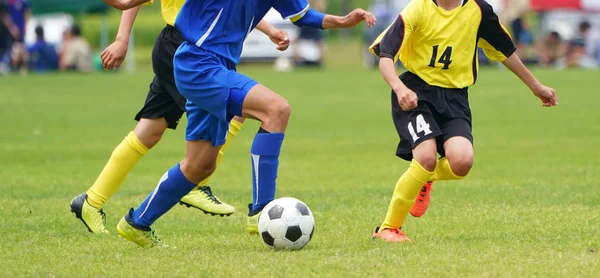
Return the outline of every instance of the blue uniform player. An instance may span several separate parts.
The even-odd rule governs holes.
[[[251,147],[253,200],[249,206],[248,229],[249,233],[257,233],[257,219],[264,206],[275,198],[279,156],[291,110],[290,106],[285,99],[252,79],[236,71],[245,38],[272,7],[285,18],[300,26],[324,29],[353,27],[364,20],[371,27],[375,22],[375,16],[359,8],[344,17],[327,15],[311,9],[306,0],[187,0],[180,11],[174,25],[186,39],[176,52],[174,59],[174,72],[177,88],[188,101],[186,105],[188,120],[186,132],[187,147],[185,159],[167,171],[160,180],[156,188],[135,210],[131,209],[117,226],[118,233],[123,237],[143,247],[150,247],[162,244],[151,228],[152,224],[172,207],[201,181],[214,172],[219,149],[225,142],[230,121],[235,115],[258,120],[262,123]],[[128,0],[116,0],[118,8],[127,8]],[[110,4],[112,0],[104,0]]]

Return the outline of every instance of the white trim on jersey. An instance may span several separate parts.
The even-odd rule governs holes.
[[[221,15],[224,8],[222,8],[219,12],[218,14],[203,36],[194,44],[199,47],[200,47],[208,37],[216,25]]]

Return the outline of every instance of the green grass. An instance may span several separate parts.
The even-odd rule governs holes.
[[[229,218],[212,217],[178,205],[155,224],[160,234],[176,250],[144,250],[117,237],[115,225],[129,207],[137,206],[152,189],[162,174],[184,156],[184,127],[165,135],[162,143],[143,158],[105,209],[108,215],[109,236],[91,235],[69,211],[70,198],[88,189],[113,149],[135,124],[132,118],[144,100],[151,72],[141,72],[135,75],[118,74],[14,76],[0,78],[0,102],[2,121],[0,132],[0,232],[0,276],[120,277],[124,276],[281,277],[317,276],[324,277],[458,276],[463,277],[595,277],[600,273],[600,179],[598,147],[600,132],[597,102],[597,72],[535,70],[541,80],[558,89],[560,107],[545,109],[509,71],[483,70],[470,98],[473,111],[476,160],[471,176],[462,181],[435,183],[431,209],[423,219],[408,219],[404,230],[416,241],[411,244],[390,244],[370,240],[372,229],[382,221],[396,180],[408,165],[394,156],[397,138],[390,116],[389,91],[377,72],[359,68],[352,56],[337,54],[344,62],[330,63],[328,70],[277,73],[266,67],[243,66],[239,69],[286,97],[294,108],[281,159],[278,196],[293,196],[306,202],[314,212],[317,226],[313,241],[300,252],[275,252],[263,246],[259,238],[245,234],[245,207],[251,198],[249,146],[259,124],[248,121],[233,143],[211,183],[218,196],[239,210]]]

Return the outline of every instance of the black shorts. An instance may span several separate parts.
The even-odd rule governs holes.
[[[142,118],[152,119],[165,118],[168,124],[168,128],[175,129],[185,110],[186,99],[179,93],[175,84],[173,69],[173,58],[176,51],[183,41],[183,37],[174,27],[167,25],[161,32],[157,39],[152,52],[152,59],[153,69],[155,76],[149,87],[149,91],[144,105],[134,118],[138,121]]]
[[[437,148],[438,152],[441,156],[445,155],[443,143],[451,137],[460,136],[465,137],[473,143],[471,111],[469,105],[467,88],[459,89],[451,89],[438,87],[429,85],[416,75],[410,72],[406,72],[400,75],[400,78],[407,87],[416,93],[419,99],[417,108],[409,111],[403,111],[400,106],[396,94],[392,91],[391,99],[392,105],[392,116],[400,141],[397,148],[396,155],[401,158],[407,160],[412,160],[412,149],[425,140],[432,138],[436,138]]]

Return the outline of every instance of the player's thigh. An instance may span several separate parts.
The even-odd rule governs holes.
[[[188,120],[186,128],[186,141],[195,141],[202,140],[210,142],[215,147],[225,144],[228,134],[229,122],[222,118],[216,116],[202,107],[193,102],[188,101],[186,105],[186,111]]]
[[[258,84],[251,88],[244,101],[242,112],[244,117],[256,119],[263,122],[263,127],[269,131],[280,132],[284,131],[291,113],[291,108],[287,100],[269,89],[262,85]]]
[[[189,100],[186,105],[188,120],[186,130],[186,156],[181,165],[182,170],[187,179],[193,182],[198,183],[213,173],[216,166],[217,158],[220,148],[225,142],[228,129],[228,123],[218,118]]]
[[[185,110],[185,99],[179,94],[174,85],[169,86],[159,78],[155,76],[150,86],[144,105],[136,115],[135,120],[139,121],[142,119],[164,119],[168,128],[175,130]]]
[[[184,40],[181,35],[173,26],[165,26],[157,38],[152,51],[152,64],[155,75],[165,82],[169,81],[174,84],[174,73],[173,58],[178,48]]]
[[[398,134],[401,140],[397,150],[397,155],[404,159],[415,159],[427,169],[435,168],[436,160],[436,137],[443,135],[437,123],[436,119],[433,115],[428,104],[420,101],[416,109],[408,111],[403,111],[398,104],[397,96],[392,91],[392,118]]]
[[[445,109],[448,115],[440,126],[443,133],[443,147],[440,153],[447,157],[451,167],[454,173],[460,176],[464,176],[468,174],[473,164],[473,145],[472,124],[471,111],[469,106],[467,90],[458,90],[444,92],[447,105]]]

